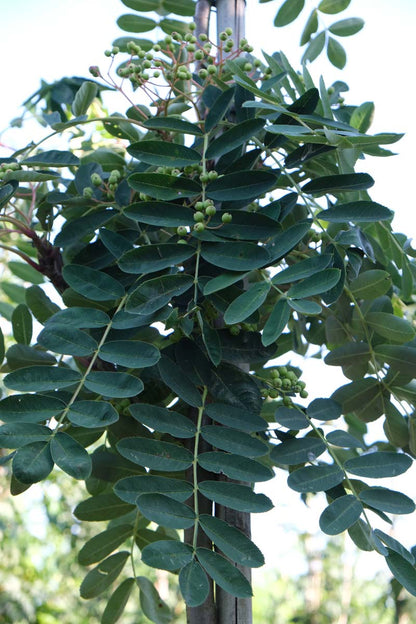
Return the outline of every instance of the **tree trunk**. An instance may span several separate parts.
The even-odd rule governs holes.
[[[214,586],[204,604],[198,607],[187,608],[187,624],[252,624],[252,603],[251,599],[236,598],[218,586]],[[220,41],[219,34],[227,28],[231,28],[233,32],[232,37],[237,45],[245,35],[245,10],[246,4],[245,0],[197,0],[195,16],[196,30],[196,35],[209,34],[209,28],[211,8],[216,5],[217,19],[217,41]],[[251,537],[251,523],[250,514],[229,509],[220,505],[215,505],[216,516],[242,531],[246,536]],[[251,581],[251,568],[237,565],[238,569]],[[211,544],[199,543],[207,539],[201,530],[198,535],[198,545],[211,548]],[[192,539],[191,530],[185,533],[185,541],[189,544]],[[202,507],[210,504],[203,496],[199,503]],[[201,513],[209,513],[211,512],[200,506]],[[223,480],[229,480],[224,475]],[[243,364],[242,369],[246,368]]]

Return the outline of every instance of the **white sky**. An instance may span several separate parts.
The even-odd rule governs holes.
[[[347,66],[342,72],[334,68],[325,59],[308,66],[316,83],[322,73],[328,86],[337,79],[349,83],[350,92],[346,94],[346,103],[357,104],[370,100],[376,103],[375,120],[370,132],[406,132],[405,138],[390,148],[400,154],[396,157],[364,160],[361,167],[375,178],[376,184],[371,191],[373,199],[393,209],[397,216],[394,228],[416,238],[415,200],[413,190],[415,163],[413,146],[416,142],[416,125],[414,107],[416,93],[414,63],[416,14],[416,1],[409,0],[352,0],[350,8],[339,16],[325,16],[328,25],[341,18],[355,16],[365,18],[366,24],[363,31],[354,37],[341,39],[348,56]],[[50,82],[64,76],[88,76],[89,65],[106,66],[107,60],[102,53],[121,32],[115,23],[118,15],[132,11],[116,0],[0,0],[1,13],[0,30],[0,75],[2,87],[0,106],[0,133],[7,125],[9,120],[19,115],[19,104],[38,89],[41,77]],[[296,533],[294,529],[315,532],[323,501],[318,504],[319,510],[309,514],[296,493],[288,491],[284,475],[280,474],[278,480],[273,484],[275,509],[267,514],[254,515],[254,538],[266,554],[268,565],[280,567],[275,558],[283,558],[285,570],[299,570],[299,562],[293,552]],[[268,54],[282,49],[294,67],[298,67],[301,54],[298,45],[301,30],[306,20],[307,12],[292,25],[282,29],[273,28],[272,21],[281,0],[260,5],[254,0],[248,0],[247,21],[247,37],[256,50],[260,43]],[[4,133],[0,140],[17,148],[22,146],[18,134]],[[365,555],[372,569],[380,567],[381,559]],[[329,394],[338,382],[327,379]],[[319,3],[307,0],[311,8]],[[308,367],[315,366],[317,362],[312,360]]]

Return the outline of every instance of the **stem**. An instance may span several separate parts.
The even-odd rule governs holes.
[[[198,486],[198,454],[200,434],[202,423],[203,412],[205,408],[205,403],[207,395],[207,387],[204,386],[202,398],[202,404],[200,408],[198,408],[198,413],[196,426],[197,428],[195,436],[194,447],[193,470],[194,503],[194,510],[196,518],[194,526],[194,529],[192,546],[194,553],[196,552],[198,535],[199,515]]]

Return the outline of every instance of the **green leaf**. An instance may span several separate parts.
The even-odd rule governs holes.
[[[388,548],[400,555],[410,563],[414,565],[415,561],[415,558],[412,553],[407,550],[399,541],[388,535],[379,529],[375,529],[373,532],[373,536],[374,536],[386,544]]]
[[[153,30],[158,24],[152,19],[132,14],[125,14],[120,16],[117,20],[117,25],[123,30],[129,32],[137,33],[146,32]]]
[[[116,409],[109,402],[99,401],[84,400],[72,403],[67,415],[68,418],[71,423],[76,426],[86,428],[99,428],[106,427],[118,421],[119,415]]]
[[[265,265],[269,263],[269,256],[265,248],[250,242],[227,242],[225,243],[207,243],[202,246],[201,255],[206,261],[213,265],[232,271],[250,271]]]
[[[193,210],[185,206],[181,206],[173,203],[151,201],[130,204],[124,211],[124,215],[134,220],[151,225],[163,227],[193,226],[195,222],[193,218]]]
[[[38,423],[52,418],[58,415],[65,407],[64,403],[56,398],[43,396],[39,394],[24,394],[20,395],[15,395],[7,397],[0,402],[0,419],[5,423]]]
[[[351,174],[339,174],[319,177],[307,183],[302,187],[302,191],[306,193],[319,195],[327,193],[333,193],[362,190],[366,190],[374,185],[374,180],[369,174],[363,173],[355,173]]]
[[[242,532],[221,519],[208,515],[204,514],[200,516],[199,523],[206,534],[223,553],[233,561],[243,566],[254,567],[261,567],[264,563],[264,559],[263,555],[256,545]]]
[[[52,323],[56,323],[77,328],[99,328],[107,326],[110,322],[110,318],[104,311],[92,308],[78,307],[77,306],[61,310],[59,310],[48,319],[48,328]]]
[[[386,293],[391,287],[391,277],[388,272],[378,269],[361,272],[360,275],[351,282],[350,287],[352,294],[358,299],[374,299]]]
[[[162,116],[158,117],[154,117],[143,122],[143,127],[154,130],[164,130],[172,132],[177,132],[181,134],[202,135],[203,133],[197,125],[178,117],[170,116]]]
[[[206,193],[208,198],[220,201],[236,201],[253,199],[270,190],[276,186],[277,178],[276,174],[266,170],[247,170],[226,174],[207,184]]]
[[[17,190],[18,186],[17,182],[13,182],[13,183],[4,184],[0,189],[0,208],[6,205],[13,196]]]
[[[271,286],[269,282],[265,281],[256,283],[238,297],[229,305],[224,314],[224,322],[230,325],[244,321],[259,308],[262,306],[270,290]]]
[[[187,23],[179,20],[169,18],[165,18],[159,22],[159,26],[163,32],[171,36],[174,32],[178,32],[184,36],[189,32]]]
[[[26,368],[22,368],[7,375],[4,379],[4,383],[9,389],[26,392],[39,392],[60,389],[75,384],[81,380],[81,374],[77,371],[60,367],[40,366],[31,366]]]
[[[179,244],[164,243],[155,245],[145,245],[128,251],[122,255],[118,262],[119,266],[124,272],[136,274],[145,273],[152,273],[182,263],[194,255],[195,250],[192,246]]]
[[[356,223],[367,223],[379,221],[390,220],[393,215],[392,211],[378,203],[370,201],[362,200],[341,204],[337,204],[329,208],[318,213],[317,218],[333,223],[341,223],[349,221]]]
[[[393,477],[402,474],[408,470],[412,464],[411,457],[402,453],[397,453],[386,451],[377,451],[364,454],[358,457],[354,457],[346,460],[344,465],[346,470],[351,473],[360,476],[368,478],[376,478]]]
[[[105,591],[115,580],[121,572],[130,554],[128,551],[122,551],[110,556],[100,563],[88,573],[82,582],[80,588],[80,594],[83,599],[90,599],[96,597]]]
[[[65,472],[76,479],[83,480],[87,479],[90,475],[92,467],[91,457],[85,449],[69,435],[59,431],[52,439],[50,443],[50,450],[53,461]]]
[[[115,494],[125,502],[135,504],[139,495],[146,493],[158,493],[166,495],[180,502],[187,500],[193,494],[193,487],[189,482],[179,479],[156,476],[147,474],[145,475],[133,476],[124,478],[117,482],[114,487]]]
[[[149,315],[159,310],[171,301],[172,298],[180,295],[190,289],[194,282],[192,275],[183,274],[166,275],[150,280],[145,281],[132,291],[127,300],[125,308],[127,312],[132,314]]]
[[[218,504],[226,506],[236,510],[251,513],[256,513],[268,511],[274,506],[269,498],[263,494],[257,494],[248,486],[228,482],[210,481],[204,481],[199,483],[199,490],[204,496]]]
[[[170,389],[187,403],[193,407],[200,407],[202,404],[202,399],[198,390],[188,377],[181,367],[166,356],[162,356],[158,364],[159,373],[163,381]]]
[[[307,61],[312,62],[319,56],[323,49],[325,45],[326,39],[326,32],[322,31],[316,35],[313,39],[311,39],[302,57],[302,64],[304,65]]]
[[[12,314],[12,324],[13,336],[18,343],[26,345],[30,344],[32,336],[32,317],[28,307],[22,303],[15,308]]]
[[[334,268],[330,268],[316,273],[312,276],[291,286],[287,292],[287,296],[296,299],[306,298],[326,292],[332,288],[338,283],[341,276],[341,270]]]
[[[249,433],[260,431],[265,431],[267,428],[267,424],[265,420],[247,409],[241,408],[224,403],[211,403],[205,406],[205,413],[213,420],[229,427],[233,427],[241,431]]]
[[[36,442],[48,441],[52,431],[47,427],[36,424],[31,424],[24,422],[20,423],[11,423],[0,426],[0,448],[18,448]]]
[[[34,285],[26,289],[25,298],[27,304],[35,318],[42,324],[52,315],[60,310],[59,306],[51,301],[39,286]]]
[[[121,524],[106,530],[93,537],[86,542],[78,553],[78,561],[82,566],[87,566],[100,561],[110,554],[124,542],[133,534],[133,526],[128,524]]]
[[[373,102],[365,102],[354,109],[349,122],[351,126],[357,129],[360,133],[364,133],[368,130],[371,125],[374,115],[375,107]],[[358,19],[356,18],[350,18],[353,19]]]
[[[77,264],[68,264],[63,269],[63,276],[66,282],[78,293],[89,299],[96,301],[106,301],[118,299],[124,295],[124,289],[121,283],[112,277],[101,271],[85,266]]]
[[[133,173],[128,178],[128,184],[134,190],[159,200],[169,200],[187,198],[199,195],[202,191],[200,184],[193,180],[183,177],[160,173]]]
[[[380,399],[383,403],[383,397],[380,386],[376,379],[368,377],[350,383],[340,387],[332,395],[332,399],[342,407],[342,412],[345,414],[356,411],[364,411],[363,415],[367,412],[365,421],[374,420],[380,416],[384,408],[384,404],[379,407]]]
[[[129,410],[132,416],[139,422],[156,431],[163,433],[168,433],[175,437],[182,438],[189,438],[195,436],[196,428],[192,421],[181,413],[168,409],[149,404],[142,403],[129,406]]]
[[[234,566],[226,559],[216,552],[203,548],[197,548],[197,556],[198,560],[211,578],[221,587],[230,594],[242,598],[250,598],[252,595],[252,590],[249,582],[239,569]]]
[[[63,247],[74,245],[79,245],[81,232],[83,236],[90,234],[110,220],[115,216],[116,212],[112,208],[108,209],[99,210],[82,217],[66,221],[61,230],[55,238],[54,244]],[[88,184],[90,179],[89,175],[85,183]]]
[[[316,9],[313,9],[308,19],[302,32],[300,42],[300,46],[304,45],[310,41],[312,35],[317,31],[318,27],[318,14]]]
[[[273,463],[285,465],[295,465],[315,460],[318,457],[326,450],[326,446],[319,438],[311,437],[306,437],[302,438],[293,438],[285,441],[273,447],[270,456]]]
[[[57,173],[51,171],[49,172],[44,172],[29,170],[21,170],[13,171],[9,170],[4,174],[3,181],[7,181],[32,182],[45,182],[51,180],[55,180],[60,177]]]
[[[97,94],[98,89],[97,84],[89,81],[84,81],[76,93],[71,108],[74,115],[76,117],[86,114],[89,108]],[[65,165],[58,164],[58,166],[63,166]]]
[[[344,69],[347,59],[345,50],[343,46],[336,40],[332,37],[328,37],[327,48],[327,55],[329,60],[333,65],[339,69]]]
[[[258,457],[267,453],[266,447],[263,441],[258,438],[253,437],[242,431],[225,427],[220,427],[213,425],[206,425],[201,428],[201,435],[207,442],[220,449],[249,457]]]
[[[326,435],[326,439],[330,444],[344,448],[364,448],[364,444],[354,436],[347,432],[343,430],[335,430],[330,432]]]
[[[169,624],[172,620],[172,615],[168,606],[160,597],[157,591],[151,582],[146,578],[142,576],[136,577],[136,582],[140,590],[140,605],[143,612],[146,617],[156,624]]]
[[[322,531],[329,535],[336,535],[353,526],[360,516],[363,510],[362,506],[355,496],[351,495],[346,495],[335,499],[322,513],[319,520],[319,525]]]
[[[403,557],[393,551],[389,551],[389,554],[386,558],[386,562],[390,570],[394,576],[405,589],[415,596],[416,594],[416,568]]]
[[[125,515],[134,509],[134,506],[121,501],[115,494],[109,493],[111,494],[101,494],[88,498],[77,505],[73,513],[80,521],[100,521],[113,519]]]
[[[36,285],[44,282],[44,278],[43,275],[31,266],[22,262],[14,261],[9,261],[7,265],[10,271],[15,275],[24,281],[29,282]]]
[[[210,107],[205,120],[205,131],[210,132],[213,128],[217,126],[218,122],[222,120],[226,113],[230,105],[235,93],[235,86],[232,86],[221,92],[222,93],[218,96]]]
[[[179,583],[180,589],[186,603],[190,607],[196,607],[204,603],[209,594],[210,585],[206,574],[199,563],[195,560],[193,560],[181,569],[179,576]]]
[[[50,366],[56,364],[56,359],[53,355],[35,347],[19,344],[14,344],[7,350],[6,355],[7,363],[10,370],[15,370],[20,368],[24,368],[30,365]]]
[[[82,357],[91,355],[98,347],[98,343],[87,333],[76,328],[55,322],[53,322],[43,329],[38,338],[38,343],[45,348],[57,353]]]
[[[206,152],[206,158],[210,159],[217,158],[225,154],[242,145],[262,130],[265,123],[264,119],[249,119],[233,126],[211,142]]]
[[[393,314],[382,312],[369,312],[365,318],[369,326],[378,334],[386,338],[391,342],[398,343],[403,343],[412,340],[415,336],[415,332],[412,326],[406,319],[398,317]]]
[[[211,472],[218,473],[222,473],[232,479],[249,482],[258,482],[270,480],[274,475],[270,469],[257,461],[241,455],[231,454],[217,451],[201,453],[198,457],[198,463],[205,469]]]
[[[121,0],[124,5],[136,11],[141,12],[156,11],[159,7],[160,3],[159,0]]]
[[[79,158],[69,151],[53,150],[47,150],[49,151],[40,152],[34,156],[29,157],[20,162],[22,163],[20,164],[32,166],[45,166],[62,167],[79,166],[80,162]],[[93,84],[84,81],[83,86]],[[81,91],[81,88],[74,99],[76,100],[78,95]],[[95,89],[96,85],[94,85]]]
[[[283,27],[292,22],[296,19],[303,9],[305,4],[305,0],[285,0],[285,1],[280,8],[275,18],[274,23],[275,27]]]
[[[271,281],[273,284],[278,285],[287,283],[305,278],[310,277],[316,274],[316,272],[326,269],[333,257],[329,254],[323,254],[321,255],[316,255],[301,261],[285,269],[274,275]]]
[[[129,578],[124,580],[111,596],[105,608],[101,618],[101,624],[113,624],[119,620],[123,613],[129,599],[132,590],[135,584],[135,579]]]
[[[194,0],[161,0],[162,8],[168,12],[171,12],[177,15],[186,16],[193,16],[195,12],[195,4]]]
[[[412,377],[416,377],[416,348],[404,345],[380,345],[375,348],[375,353],[378,360],[385,362],[395,371],[399,371],[406,375],[411,375]]]
[[[156,470],[165,471],[179,471],[187,469],[192,463],[193,457],[190,451],[179,445],[158,440],[136,437],[130,437],[121,439],[117,444],[117,448],[120,454],[131,462]]]
[[[344,477],[344,472],[336,465],[323,465],[306,466],[296,470],[290,474],[287,481],[290,488],[301,493],[325,491],[334,487],[343,481]]]
[[[99,356],[102,360],[130,368],[143,368],[152,366],[158,362],[160,358],[160,351],[153,345],[145,342],[133,340],[118,340],[107,342],[100,348]]]
[[[278,300],[268,318],[262,332],[262,343],[264,346],[268,346],[276,341],[282,333],[286,326],[289,320],[291,312],[291,308],[286,299],[283,297]]]
[[[183,503],[175,500],[170,497],[163,494],[155,493],[143,494],[138,497],[136,503],[141,513],[150,520],[167,528],[184,529],[191,527],[195,521],[195,513],[190,507]]]
[[[357,33],[362,29],[364,25],[364,21],[360,18],[345,18],[347,19],[340,20],[334,23],[329,27],[329,31],[336,36],[345,37],[353,35]]]
[[[92,392],[108,397],[115,398],[123,398],[135,396],[142,392],[144,387],[142,381],[136,377],[127,373],[117,372],[104,372],[99,371],[95,372],[90,372],[85,379],[85,387]]]
[[[194,149],[175,143],[167,142],[160,140],[144,140],[133,143],[127,147],[127,152],[136,159],[148,164],[159,166],[174,167],[180,168],[185,166],[199,163],[201,159],[201,154]]]
[[[214,365],[214,366],[218,366],[220,364],[222,357],[222,349],[220,339],[217,330],[211,327],[208,322],[205,322],[202,316],[198,310],[197,316],[201,329],[203,342],[205,346],[208,356]]]
[[[368,505],[382,511],[395,514],[402,514],[413,513],[416,507],[412,499],[400,492],[394,491],[387,488],[374,486],[361,491],[359,495],[361,500]]]
[[[341,410],[339,405],[335,400],[329,399],[317,398],[310,403],[307,409],[308,418],[312,418],[323,421],[330,421],[335,420],[341,416]]]
[[[321,0],[318,6],[318,10],[324,13],[329,14],[335,14],[341,12],[347,8],[352,0]]]
[[[303,412],[297,409],[282,406],[278,407],[274,414],[274,420],[283,426],[289,429],[303,429],[309,427],[310,423],[303,413]]]
[[[12,468],[14,476],[23,484],[29,484],[36,483],[46,478],[53,469],[54,463],[52,459],[48,442],[38,441],[26,445],[17,450],[13,458]]]
[[[142,550],[141,555],[142,562],[152,567],[172,571],[180,569],[189,563],[193,557],[192,547],[177,540],[161,540],[148,545]]]
[[[288,228],[288,229],[274,236],[270,242],[265,247],[269,254],[269,263],[273,263],[287,255],[301,241],[311,228],[311,223],[308,221],[304,221]]]

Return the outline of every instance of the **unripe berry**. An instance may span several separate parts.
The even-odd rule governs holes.
[[[228,37],[227,38],[227,33],[225,32],[221,32],[219,35],[219,39],[222,41],[226,41]]]
[[[205,229],[205,225],[202,223],[196,223],[194,226],[194,230],[199,233],[203,232]]]
[[[202,60],[204,57],[204,52],[201,50],[197,50],[194,56],[196,60]]]
[[[156,78],[160,77],[160,71],[156,70],[153,73],[153,77]]]
[[[286,396],[284,397],[283,398],[283,404],[288,407],[292,405],[292,401],[290,397]]]
[[[233,325],[229,328],[230,334],[236,336],[240,334],[241,329],[239,325]]]
[[[279,395],[278,391],[274,389],[270,389],[269,392],[269,397],[273,399],[276,399]]]
[[[99,187],[102,183],[103,181],[100,175],[96,173],[93,173],[91,176],[91,181],[93,185]]]
[[[253,67],[251,63],[245,63],[243,68],[245,72],[246,71],[251,71]]]
[[[198,211],[194,213],[193,218],[195,222],[203,222],[204,220],[204,215],[202,212]]]
[[[202,32],[199,36],[199,39],[202,41],[207,41],[208,39],[207,35],[203,33]]]
[[[90,66],[89,68],[89,72],[92,76],[97,77],[101,76],[100,75],[100,72],[98,66]]]
[[[222,222],[222,223],[226,224],[227,223],[231,223],[232,219],[232,215],[229,213],[227,212],[223,214],[221,218]]]
[[[208,171],[208,176],[210,181],[216,180],[218,176],[218,175],[217,171],[213,170],[209,172]]]
[[[85,187],[83,190],[83,197],[87,199],[89,199],[93,197],[93,192],[94,192],[92,188],[90,187]]]
[[[211,205],[207,207],[205,211],[206,215],[210,217],[214,216],[216,213],[216,207]]]
[[[116,46],[114,46],[111,51],[113,55],[115,55],[119,53],[120,52],[120,48]]]
[[[205,69],[200,69],[198,73],[199,77],[203,79],[207,78],[208,74],[207,70]]]
[[[197,201],[195,204],[195,209],[197,210],[201,210],[201,212],[204,208],[205,207],[204,202],[200,201]]]
[[[194,31],[196,29],[196,25],[195,22],[190,22],[188,25],[188,27],[190,31]]]
[[[186,226],[179,226],[176,231],[178,236],[186,236],[188,232]]]
[[[308,396],[308,392],[304,390],[303,389],[300,393],[300,397],[304,399],[306,399]]]
[[[211,75],[213,75],[217,73],[217,69],[215,65],[209,65],[207,69],[208,73]]]
[[[112,53],[111,50],[105,50],[104,55],[107,57],[111,57]]]
[[[187,48],[189,52],[195,52],[196,48],[195,44],[190,43]]]

